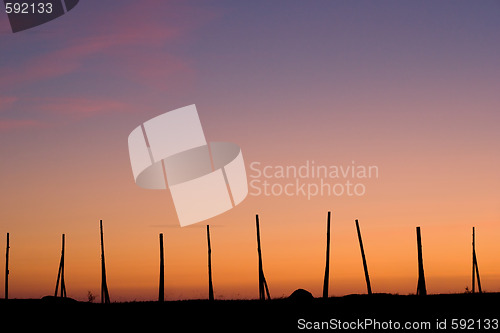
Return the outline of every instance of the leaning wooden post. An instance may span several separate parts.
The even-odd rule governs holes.
[[[332,212],[328,211],[327,220],[327,224],[326,255],[326,261],[324,278],[323,293],[323,298],[328,298],[329,282],[330,257],[330,223],[331,213]]]
[[[417,238],[418,260],[418,264],[419,274],[417,288],[417,295],[427,295],[426,288],[424,271],[423,262],[422,249],[421,236],[420,227],[416,227]]]
[[[365,277],[365,279],[367,287],[367,291],[370,296],[372,293],[370,280],[367,265],[361,234],[359,224],[357,219],[355,220],[357,231],[358,237],[362,259]]]
[[[262,257],[260,241],[260,237],[259,218],[257,214],[256,216],[256,220],[257,240],[257,246],[259,262],[259,299],[264,301],[267,293],[267,298],[270,299],[270,295],[266,280],[263,272]]]
[[[210,236],[209,225],[207,225],[206,228],[207,235],[208,255],[208,264],[209,284],[209,299],[210,301],[214,300],[214,295],[212,279],[211,257],[211,249]]]
[[[106,280],[105,260],[104,251],[103,230],[102,224],[102,220],[100,220],[100,227],[101,249],[101,274],[102,272],[101,279],[101,303],[110,303],[110,301]]]
[[[159,291],[159,296],[158,301],[163,303],[164,299],[164,253],[163,238],[163,234],[161,233],[159,234],[160,250],[160,270]]]
[[[477,274],[477,282],[479,293],[482,293],[482,290],[480,280],[479,272],[477,263],[477,259],[475,249],[475,227],[473,227],[472,244],[473,255],[472,272],[472,293],[475,293],[475,277]]]
[[[482,289],[480,279],[478,267],[477,261],[477,257],[475,256],[474,256],[476,272],[477,277],[477,281],[478,289],[479,293],[482,293]]]
[[[66,291],[64,277],[64,264],[65,244],[65,234],[62,234],[62,246],[60,262],[58,273],[55,290],[54,297],[57,297],[58,288],[60,282],[61,288],[61,292],[60,296],[62,297],[66,297]]]
[[[6,242],[7,243],[6,248],[6,255],[5,274],[5,296],[4,296],[7,301],[8,297],[8,285],[9,267],[9,254],[10,244],[9,237],[9,233],[7,233],[7,237]]]
[[[472,293],[475,293],[475,229],[473,226],[472,241]]]

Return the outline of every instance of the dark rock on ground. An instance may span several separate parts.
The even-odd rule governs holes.
[[[291,300],[299,302],[310,301],[314,299],[313,295],[308,291],[303,289],[296,289],[288,298]]]

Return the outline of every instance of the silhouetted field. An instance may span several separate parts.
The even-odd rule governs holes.
[[[106,304],[79,302],[69,299],[65,300],[60,298],[0,300],[1,319],[4,326],[21,329],[30,327],[52,329],[89,331],[107,329],[112,330],[137,328],[143,331],[157,330],[166,332],[197,331],[209,329],[214,332],[225,331],[249,331],[276,330],[282,332],[299,330],[299,319],[302,323],[329,322],[333,319],[341,322],[371,319],[380,321],[428,321],[434,326],[437,320],[446,320],[449,329],[452,319],[468,319],[477,325],[477,320],[500,318],[500,293],[485,293],[481,294],[445,294],[421,296],[380,294],[366,295],[350,295],[325,299],[309,299],[303,296],[297,299],[287,298],[262,301],[258,300],[196,300],[156,302],[130,302]]]

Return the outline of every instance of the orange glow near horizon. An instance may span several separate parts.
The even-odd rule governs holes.
[[[351,214],[359,204],[349,199],[340,199],[339,209],[332,209],[330,296],[366,292],[361,260],[354,223],[355,218],[359,218],[366,253],[373,291],[406,294],[415,292],[417,271],[415,226],[422,226],[424,262],[428,291],[432,293],[462,292],[471,287],[471,224],[467,217],[448,216],[444,222],[436,225],[430,221],[422,222],[421,216],[399,220],[406,210],[404,206],[390,212],[384,204],[365,205],[358,215]],[[216,299],[257,298],[258,280],[254,206],[259,206],[264,271],[273,297],[285,297],[298,287],[310,290],[316,297],[321,295],[325,256],[327,199],[305,202],[296,198],[263,198],[249,196],[246,201],[235,209],[215,218],[211,228],[213,279]],[[158,233],[163,232],[165,239],[165,267],[166,299],[207,298],[207,254],[205,229],[202,224],[181,228],[172,223],[164,224],[162,220],[176,221],[172,213],[163,219],[155,219],[139,210],[124,215],[117,212],[104,220],[104,230],[108,285],[112,300],[152,300],[157,298],[159,251]],[[49,238],[40,238],[35,230],[15,230],[11,232],[10,291],[11,298],[38,297],[54,292],[60,250],[60,235],[57,230],[66,231],[66,269],[65,276],[68,296],[85,300],[88,291],[99,296],[100,284],[100,264],[98,219],[77,228],[62,225],[54,226]],[[496,250],[495,223],[485,221],[476,224],[477,253],[483,287],[486,291],[498,291],[500,286],[497,258],[490,254]],[[162,191],[152,191],[157,198],[151,200],[161,208],[161,201],[168,199]],[[436,220],[444,220],[436,210]],[[152,198],[145,190],[137,190],[141,193]]]

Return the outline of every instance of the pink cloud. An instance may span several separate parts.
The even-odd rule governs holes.
[[[128,105],[122,102],[109,99],[95,99],[81,98],[59,98],[43,99],[39,101],[38,106],[39,110],[50,113],[75,118],[87,117],[99,114],[121,112],[129,112],[130,108]]]
[[[182,39],[193,26],[197,26],[213,17],[211,13],[193,10],[196,13],[192,22],[183,22],[170,23],[163,12],[157,13],[137,1],[116,11],[104,14],[92,25],[85,31],[86,35],[73,38],[71,41],[58,49],[42,54],[34,55],[25,62],[13,67],[0,69],[1,82],[0,87],[23,85],[27,83],[40,81],[65,75],[80,70],[89,58],[95,55],[108,57],[107,61],[114,62],[119,61],[123,62],[122,70],[123,74],[135,80],[151,84],[157,83],[164,88],[164,82],[174,73],[184,72],[191,74],[193,70],[188,62],[181,58],[165,52],[161,48],[169,42]],[[172,8],[168,13],[175,13],[176,8]],[[188,10],[183,7],[179,10]]]
[[[45,123],[36,120],[30,119],[0,119],[0,131],[16,130],[21,129],[29,129],[38,127],[42,127],[46,125]]]
[[[192,82],[196,72],[190,62],[181,58],[167,54],[137,54],[137,57],[148,60],[143,62],[138,62],[130,58],[124,61],[123,65],[128,67],[129,71],[125,74],[130,81],[138,83],[149,88],[163,91],[167,91],[174,87],[178,89],[190,84]]]
[[[2,111],[8,109],[17,101],[18,101],[18,98],[14,96],[0,96],[0,111]]]
[[[37,56],[29,60],[21,66],[14,68],[4,68],[0,70],[0,75],[2,78],[1,86],[12,86],[34,82],[60,76],[71,73],[81,68],[87,57],[98,54],[105,54],[112,58],[118,56],[118,51],[120,47],[136,48],[140,46],[144,41],[138,34],[125,32],[119,33],[114,33],[102,36],[81,38],[77,40],[73,44],[45,54]]]
[[[190,82],[195,72],[190,60],[173,54],[164,47],[169,43],[180,41],[188,37],[191,30],[197,28],[213,18],[213,13],[177,4],[170,11],[156,12],[137,1],[112,12],[101,14],[84,30],[76,31],[72,40],[67,40],[67,34],[41,36],[51,39],[47,41],[52,49],[44,54],[32,54],[25,60],[21,59],[12,66],[0,68],[0,88],[16,89],[20,88],[25,89],[26,85],[86,70],[109,74],[152,89],[164,91],[173,87],[181,87]],[[74,121],[83,118],[111,113],[135,111],[128,104],[112,99],[74,96],[58,98],[31,98],[23,99],[23,110],[29,110],[32,116],[40,116],[40,112],[53,119]],[[47,124],[33,119],[0,119],[0,130],[13,130],[39,127]],[[0,111],[7,110],[19,100],[16,96],[0,96]],[[186,11],[179,17],[190,17],[191,21],[178,19],[180,11]],[[98,56],[99,62],[93,61]],[[23,117],[30,116],[24,113]]]
[[[61,120],[66,121],[73,121],[92,116],[121,112],[129,112],[133,111],[130,106],[122,102],[109,99],[68,98],[47,98],[43,99],[29,99],[24,101],[32,105],[37,112],[44,112],[46,116],[53,118],[56,122]],[[0,131],[6,131],[28,129],[48,126],[50,124],[34,119],[14,119],[0,119]],[[4,105],[8,102],[18,100],[14,98],[9,99],[4,97],[0,97],[0,105]],[[2,101],[8,100],[2,104]]]

